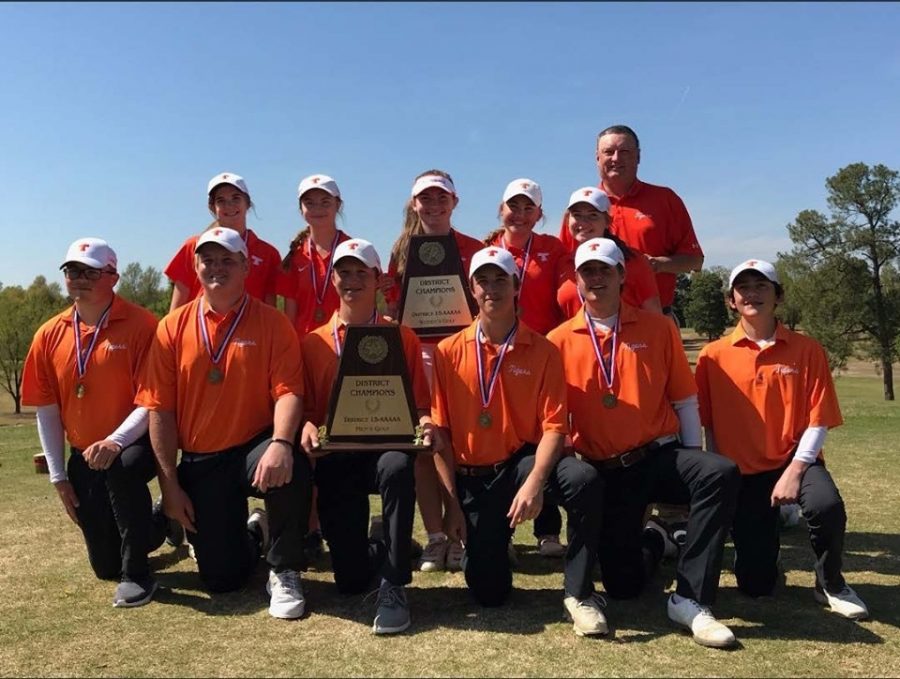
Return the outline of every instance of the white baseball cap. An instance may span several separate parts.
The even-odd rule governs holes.
[[[454,184],[449,178],[439,175],[426,175],[416,179],[412,188],[411,196],[416,197],[425,190],[432,187],[437,187],[448,193],[455,195],[456,191]]]
[[[574,191],[571,195],[568,202],[567,209],[578,203],[588,203],[600,212],[609,213],[610,202],[607,194],[597,187],[587,186]]]
[[[115,253],[105,240],[98,238],[89,237],[76,240],[68,248],[64,262],[60,267],[61,269],[70,263],[79,263],[95,269],[101,269],[110,268],[115,271],[117,267],[117,258]]]
[[[326,175],[320,174],[316,174],[304,178],[300,183],[298,187],[298,198],[301,198],[304,193],[312,189],[322,189],[334,197],[340,198],[341,194],[336,181],[332,178]]]
[[[245,242],[242,236],[236,231],[232,229],[224,227],[214,227],[202,233],[198,240],[194,250],[195,254],[204,244],[211,243],[216,243],[232,253],[239,253],[243,254],[245,258],[248,257],[248,250]]]
[[[542,192],[539,184],[528,178],[520,178],[514,180],[508,184],[503,194],[502,201],[505,203],[515,196],[522,195],[526,196],[539,208],[542,204]]]
[[[348,257],[355,258],[370,268],[374,268],[382,273],[382,267],[380,258],[375,248],[371,242],[363,239],[353,238],[342,242],[334,249],[332,262],[337,263],[341,258]]]
[[[729,279],[729,288],[733,287],[735,279],[743,272],[747,270],[753,270],[758,272],[774,284],[780,284],[777,273],[773,265],[767,261],[756,259],[751,259],[743,262],[735,267],[731,272]]]
[[[625,260],[622,252],[615,242],[610,239],[604,238],[592,238],[580,245],[577,249],[575,255],[575,266],[577,270],[584,264],[591,261],[597,261],[605,263],[611,266],[620,266],[624,267]]]
[[[514,258],[511,253],[504,249],[499,247],[491,246],[478,251],[471,257],[469,272],[470,280],[480,268],[487,265],[493,265],[498,267],[511,276],[518,276],[518,268]]]
[[[236,187],[245,194],[250,195],[244,178],[236,174],[227,172],[216,175],[208,182],[208,195],[210,195],[215,187],[221,184],[229,184]]]

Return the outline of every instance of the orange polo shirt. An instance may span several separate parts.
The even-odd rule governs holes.
[[[463,284],[467,285],[468,272],[471,258],[474,254],[485,247],[482,242],[451,228],[459,253],[463,274]],[[388,275],[395,283],[385,292],[385,299],[388,304],[397,304],[399,310],[399,302],[402,289],[402,277],[398,274],[395,261],[392,257],[389,263]],[[446,336],[430,335],[419,339],[423,344],[436,344]]]
[[[304,421],[310,421],[319,426],[326,423],[328,407],[337,372],[339,361],[335,348],[332,331],[336,313],[328,321],[308,334],[301,342],[301,348],[304,359]],[[423,366],[420,341],[414,332],[407,327],[399,325],[412,391],[413,400],[417,410],[429,410],[431,405],[429,386]],[[346,324],[337,319],[339,340],[343,346],[346,334]],[[382,324],[391,323],[380,315],[375,323]],[[418,425],[418,416],[413,422]]]
[[[571,254],[558,238],[549,234],[533,233],[529,260],[521,282],[519,298],[520,319],[531,328],[540,334],[544,335],[564,320],[565,316],[559,296],[559,292],[565,281],[574,281],[574,262]],[[514,256],[517,266],[521,269],[525,260],[525,250],[507,245],[506,249]],[[490,245],[504,247],[501,233],[491,241]]]
[[[311,248],[313,255],[311,259],[308,254],[309,240],[292,252],[288,270],[279,267],[277,286],[277,293],[285,298],[295,300],[297,307],[297,313],[294,324],[297,335],[301,339],[315,328],[323,324],[339,308],[340,299],[333,285],[328,268],[328,259],[321,257],[315,247]],[[317,295],[313,285],[311,270],[315,271],[319,294],[324,294],[321,306],[317,301]],[[336,245],[347,240],[351,237],[339,230]],[[316,320],[316,308],[321,308],[321,316]]]
[[[631,247],[649,256],[666,256],[676,254],[703,255],[702,250],[695,234],[691,218],[681,198],[670,188],[646,183],[636,179],[627,193],[619,198],[609,195],[611,224],[610,231]],[[669,306],[673,303],[677,275],[669,273],[656,273],[656,279],[662,305]],[[559,236],[564,242],[571,243],[572,239],[568,231],[568,213],[565,213]]]
[[[246,240],[249,256],[249,272],[244,286],[250,295],[263,300],[267,294],[276,294],[276,284],[281,262],[280,255],[275,247],[258,237],[251,229],[246,229]],[[173,283],[180,282],[188,287],[191,301],[202,293],[202,287],[195,273],[195,248],[200,235],[194,235],[187,239],[166,267],[164,273]]]
[[[490,427],[484,428],[478,423],[482,408],[476,361],[476,321],[463,330],[440,342],[435,350],[432,392],[432,417],[436,426],[449,429],[456,463],[467,465],[486,465],[499,463],[509,458],[525,443],[538,444],[544,432],[568,433],[565,383],[559,353],[547,339],[520,322],[516,336],[505,356],[488,410],[492,420]],[[482,342],[485,376],[488,380],[501,347]]]
[[[240,305],[223,315],[213,312],[202,296],[170,313],[160,321],[148,356],[135,403],[156,411],[174,411],[177,420],[179,448],[197,453],[216,452],[244,443],[273,424],[274,402],[286,394],[302,395],[302,363],[297,336],[284,314],[252,296],[218,365],[224,376],[218,384],[209,383],[208,376],[213,365],[203,341],[197,318],[198,305],[202,304],[212,347],[219,348]]]
[[[633,256],[625,260],[625,279],[621,294],[621,298],[624,302],[637,308],[641,308],[643,303],[659,294],[654,273],[645,257],[640,253],[634,252]],[[579,295],[576,280],[567,280],[561,286],[558,297],[566,319],[571,318],[581,310],[583,302]]]
[[[843,422],[826,355],[820,344],[813,339],[787,329],[781,323],[777,325],[774,344],[762,349],[747,337],[739,323],[730,335],[704,346],[698,358],[696,374],[702,425],[712,429],[718,451],[735,461],[743,474],[753,474],[780,468],[790,460],[803,432],[810,426],[834,428]]]
[[[138,375],[156,330],[157,320],[149,311],[116,295],[113,300],[106,323],[100,330],[80,324],[82,351],[86,351],[96,331],[100,333],[82,380],[77,379],[73,323],[74,319],[74,306],[48,320],[37,331],[25,361],[21,386],[22,404],[32,406],[59,405],[62,422],[69,444],[81,450],[108,437],[134,409],[134,397],[137,390]],[[85,386],[83,398],[76,398],[76,386],[79,382]]]
[[[601,460],[617,456],[660,437],[679,433],[680,423],[671,403],[696,394],[696,387],[678,330],[668,317],[620,304],[620,325],[615,362],[615,375],[612,391],[619,401],[615,408],[607,409],[600,400],[607,391],[589,334],[593,329],[586,325],[583,313],[579,313],[550,333],[547,338],[559,348],[564,366],[572,424],[574,448],[590,459]],[[611,333],[605,336],[597,333],[598,344],[608,358],[611,344]]]

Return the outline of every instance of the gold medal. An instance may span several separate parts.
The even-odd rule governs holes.
[[[221,382],[224,376],[222,372],[217,367],[213,367],[209,372],[207,378],[210,384],[217,384]]]
[[[478,425],[485,429],[491,428],[492,420],[491,414],[488,411],[484,410],[481,413],[478,419]]]
[[[602,399],[602,403],[604,407],[608,409],[612,409],[616,407],[618,402],[616,395],[610,392],[603,395]]]
[[[76,397],[80,399],[84,397],[86,392],[85,387],[83,383],[78,383],[75,389],[75,393]]]
[[[325,318],[325,314],[324,310],[320,307],[316,307],[314,314],[314,320],[317,322],[322,322]]]

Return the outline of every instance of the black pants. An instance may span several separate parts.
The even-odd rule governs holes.
[[[472,476],[456,475],[456,486],[467,529],[465,577],[468,587],[482,606],[499,606],[506,600],[512,588],[512,573],[508,558],[507,545],[513,531],[506,516],[515,495],[533,469],[536,449],[534,445],[526,445],[516,453],[499,473],[486,476]],[[573,457],[564,457],[557,463],[544,489],[545,495],[568,510],[569,541],[565,559],[564,582],[565,592],[582,600],[593,592],[592,569],[596,558],[603,500],[603,482],[593,467]]]
[[[687,540],[680,553],[676,569],[677,593],[706,605],[713,604],[718,587],[725,539],[734,514],[740,480],[738,468],[733,462],[722,456],[697,450],[678,449],[673,442],[654,451],[643,460],[629,468],[599,471],[605,481],[604,518],[598,552],[605,591],[614,598],[631,598],[637,596],[645,584],[647,573],[642,545],[643,520],[648,503],[659,502],[690,505]]]
[[[261,433],[246,443],[217,453],[207,454],[183,453],[178,469],[178,481],[193,503],[197,533],[187,533],[195,551],[200,576],[206,587],[213,592],[231,591],[240,588],[246,582],[260,556],[258,545],[247,530],[248,508],[246,499],[250,496],[264,499],[269,528],[270,544],[266,559],[273,570],[304,570],[306,565],[302,542],[307,528],[311,498],[311,473],[308,458],[294,447],[292,480],[288,483],[263,493],[251,485],[257,466],[269,443],[271,431]]]
[[[155,460],[148,437],[145,436],[123,450],[107,470],[100,471],[92,470],[84,459],[80,449],[72,448],[67,467],[67,473],[79,502],[76,513],[80,523],[92,569],[98,578],[116,580],[126,576],[131,579],[148,576],[149,572],[147,555],[161,545],[165,537],[166,519],[164,515],[151,517],[152,501],[147,484],[156,474]]]
[[[319,516],[329,548],[336,586],[341,593],[354,594],[365,591],[377,573],[394,585],[405,585],[411,582],[411,544],[415,507],[414,456],[398,451],[380,452],[335,452],[316,460],[315,474],[318,491]],[[383,501],[384,540],[370,542],[367,534],[369,522],[369,493],[378,493]]]
[[[771,507],[771,494],[785,467],[775,470],[741,477],[739,497],[732,532],[736,555],[734,568],[739,589],[752,597],[772,594],[778,579],[778,557],[780,546],[778,522],[779,507]],[[806,521],[815,557],[814,567],[818,583],[830,592],[837,593],[846,585],[841,570],[846,518],[844,503],[829,473],[820,460],[806,470],[801,481],[799,496],[799,503]]]
[[[551,535],[559,536],[562,528],[562,519],[560,510],[558,505],[548,497],[545,501],[540,513],[534,520],[533,525],[533,534],[535,538],[540,538],[544,536]]]

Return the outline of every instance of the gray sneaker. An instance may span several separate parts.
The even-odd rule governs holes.
[[[137,607],[142,606],[150,602],[154,594],[158,588],[158,583],[150,576],[146,576],[141,578],[130,579],[126,577],[120,582],[115,591],[113,602],[113,607]]]
[[[377,610],[373,625],[373,633],[378,634],[393,634],[405,631],[410,625],[410,614],[404,587],[383,582],[378,591]]]

